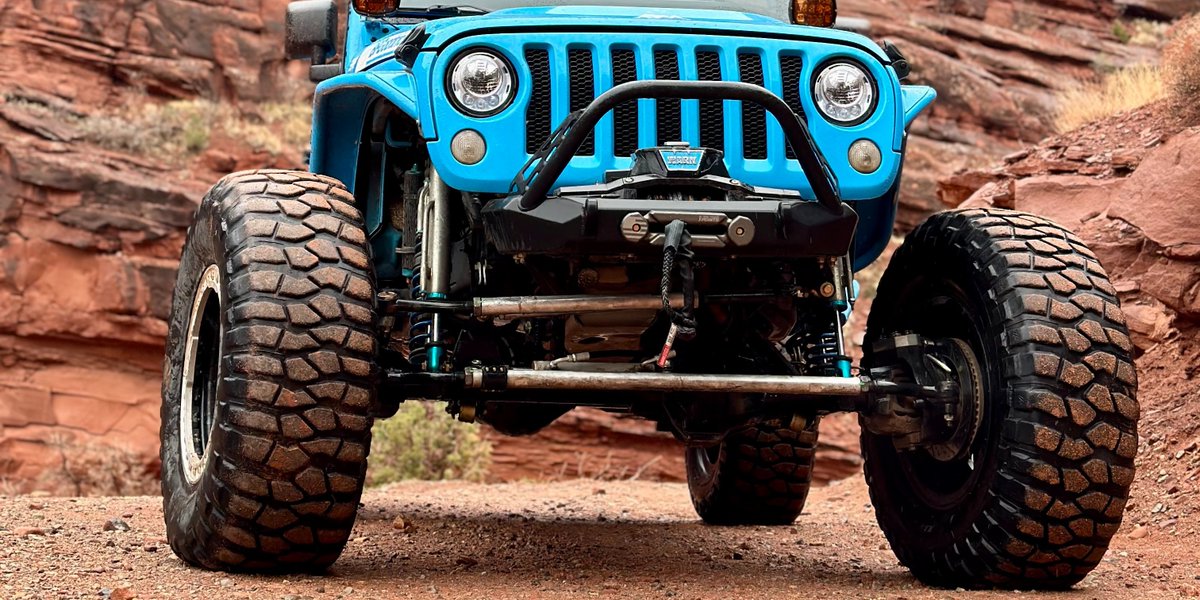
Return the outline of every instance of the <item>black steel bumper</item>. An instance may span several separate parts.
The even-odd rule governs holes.
[[[841,256],[850,249],[858,219],[854,211],[841,201],[837,181],[814,142],[805,122],[780,98],[763,87],[738,82],[640,81],[621,84],[600,95],[589,106],[568,116],[513,182],[514,195],[490,203],[482,212],[485,233],[501,254],[583,254],[661,255],[662,228],[673,219],[685,221],[696,253],[768,257],[795,256]],[[596,186],[562,189],[550,196],[551,189],[601,118],[617,105],[641,98],[734,100],[761,104],[779,123],[817,200],[803,200],[795,190],[762,189],[714,175],[673,178],[632,176]],[[705,188],[715,193],[703,195],[707,201],[645,199],[638,190],[677,186],[681,189]]]
[[[851,208],[841,203],[836,212],[814,202],[801,200],[751,200],[724,202],[690,202],[561,196],[528,210],[521,210],[519,195],[489,204],[483,212],[484,228],[490,240],[502,254],[567,255],[631,255],[662,256],[662,231],[666,224],[677,219],[687,222],[693,250],[699,255],[712,254],[751,257],[839,256],[847,254],[857,223],[857,216]]]

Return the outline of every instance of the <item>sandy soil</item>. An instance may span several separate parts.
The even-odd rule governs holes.
[[[749,598],[784,597],[955,598],[964,592],[923,588],[896,561],[875,524],[862,479],[856,477],[813,491],[807,513],[794,526],[721,528],[701,525],[692,511],[684,484],[582,481],[516,484],[408,483],[371,491],[365,498],[355,536],[340,561],[324,576],[261,577],[207,572],[184,566],[165,545],[159,498],[44,498],[23,496],[0,499],[0,598],[264,598],[287,599],[444,597],[449,598]],[[1131,523],[1118,536],[1103,563],[1068,598],[1173,598],[1200,595],[1200,550],[1194,530],[1169,532],[1156,527],[1133,535]],[[970,596],[987,599],[1005,594],[984,592]]]

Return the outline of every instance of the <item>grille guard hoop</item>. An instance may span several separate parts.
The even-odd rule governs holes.
[[[600,95],[586,107],[570,113],[514,178],[511,188],[521,195],[519,207],[526,211],[534,209],[545,201],[552,187],[603,116],[624,102],[643,98],[664,99],[730,100],[755,103],[761,106],[778,121],[819,204],[830,210],[840,212],[842,205],[837,179],[817,147],[806,125],[782,99],[763,87],[741,82],[642,80],[617,85]]]

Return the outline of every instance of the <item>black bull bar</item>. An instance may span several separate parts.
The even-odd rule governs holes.
[[[713,247],[737,245],[740,256],[844,255],[848,251],[857,223],[857,214],[841,200],[837,180],[814,141],[805,122],[780,97],[761,86],[739,82],[645,80],[620,84],[601,94],[586,107],[570,114],[519,172],[513,182],[514,195],[488,205],[482,213],[486,233],[502,254],[567,254],[577,252],[599,253],[628,250],[631,242],[644,247],[628,230],[621,235],[622,224],[647,221],[652,225],[660,215],[703,211],[706,220],[730,224],[729,231],[717,231]],[[583,198],[573,191],[545,203],[559,177],[604,116],[623,103],[645,98],[741,101],[761,105],[779,124],[818,202],[801,199],[792,188],[786,198],[764,191],[752,201],[691,203],[678,201],[621,199],[597,193]],[[741,240],[734,234],[752,231],[753,240]],[[741,226],[749,220],[753,228]]]
[[[784,137],[792,147],[818,202],[829,210],[839,210],[842,203],[837,180],[808,131],[808,127],[783,99],[761,86],[735,81],[631,81],[617,86],[603,93],[584,109],[571,114],[550,138],[551,152],[534,169],[521,197],[521,210],[529,210],[544,202],[551,188],[604,115],[622,103],[643,98],[691,100],[737,100],[759,104],[771,114],[783,129]],[[555,138],[561,138],[556,145]]]

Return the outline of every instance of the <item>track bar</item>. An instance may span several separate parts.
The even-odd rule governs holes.
[[[472,367],[465,371],[465,388],[470,389],[596,390],[609,389],[616,391],[668,392],[757,393],[787,395],[841,396],[856,397],[867,395],[870,384],[858,378],[803,376],[679,374],[671,373],[613,373],[510,369],[503,373],[487,372],[483,369]]]

